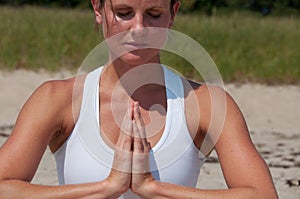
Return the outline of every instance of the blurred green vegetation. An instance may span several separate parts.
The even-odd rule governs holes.
[[[212,57],[219,69],[225,82],[256,82],[270,84],[300,84],[300,18],[290,17],[266,17],[256,16],[250,13],[236,12],[235,13],[211,17],[195,15],[182,15],[177,18],[175,29],[188,35],[194,39],[204,47]],[[195,71],[186,68],[181,70],[192,78],[199,79]],[[176,58],[171,56],[167,59],[173,60]]]
[[[190,14],[180,14],[176,19],[174,29],[186,34],[194,39],[206,49],[216,63],[223,77],[226,82],[256,82],[270,84],[300,84],[300,18],[295,16],[264,16],[245,11],[236,11],[228,13],[226,10],[220,11],[211,16],[196,13]],[[94,16],[91,10],[36,7],[12,7],[0,6],[0,69],[11,70],[21,68],[37,70],[41,68],[54,71],[64,68],[73,70],[78,68],[85,57],[102,39],[101,33],[95,30]],[[162,62],[173,67],[184,75],[195,80],[201,80],[196,71],[183,59],[169,53],[162,53]]]
[[[271,13],[284,14],[300,14],[300,0],[181,0],[182,5],[180,10],[185,13],[188,12],[201,12],[211,15],[215,14],[216,10],[224,8],[231,10],[249,10],[260,13],[263,15],[267,15]],[[91,8],[90,1],[88,0],[0,0],[0,5],[14,5],[12,6],[21,5],[36,5],[48,7],[57,7],[80,8]]]
[[[94,17],[92,11],[85,11],[65,9],[49,9],[38,7],[0,7],[0,58],[0,68],[10,68],[8,69],[24,68],[37,69],[41,67],[51,70],[56,70],[62,66],[68,68],[77,67],[82,60],[94,46],[102,40],[101,36],[94,30]]]

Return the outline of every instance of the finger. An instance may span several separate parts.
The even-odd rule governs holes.
[[[130,107],[130,112],[131,120],[134,120],[134,102],[131,102]]]
[[[136,121],[134,119],[133,124],[133,132],[135,136],[134,137],[133,150],[132,173],[145,173],[149,171],[149,147],[148,142],[144,141],[146,140],[145,138],[141,138],[140,135],[139,129]]]
[[[124,148],[124,147],[128,149],[128,145],[132,143],[132,138],[131,134],[132,130],[132,122],[127,120],[128,121],[123,121],[123,123],[119,133],[119,135],[116,145],[116,147],[123,148]],[[130,151],[129,149],[128,151]]]
[[[135,120],[133,120],[133,133],[134,137],[133,140],[134,138],[133,149],[133,153],[143,153],[144,151],[144,146],[142,138],[141,139],[139,129]]]
[[[142,116],[139,104],[139,102],[134,102],[133,112],[134,116],[134,120],[136,120],[137,124],[140,129],[144,128],[145,126]]]
[[[145,133],[141,133],[145,131],[145,129],[139,127],[135,119],[133,122],[134,141],[134,152],[137,153],[148,153],[150,150],[148,143],[148,141],[146,137],[145,138]]]
[[[136,122],[136,126],[137,124],[138,132],[137,130],[138,135],[134,135],[137,136],[142,139],[143,145],[146,146],[148,141],[147,140],[146,132],[145,127],[144,121],[141,113],[140,107],[138,102],[135,102],[134,105],[133,114],[134,112],[134,119]]]
[[[120,132],[120,133],[114,152],[113,169],[124,172],[129,173],[131,172],[132,168],[132,156],[133,156],[132,152],[133,138],[124,133]]]
[[[118,171],[129,173],[131,173],[132,169],[132,150],[133,142],[132,129],[133,131],[132,121],[130,117],[130,111],[132,110],[129,106],[127,114],[124,116],[122,124],[120,130],[118,139],[116,144],[115,147],[114,155],[113,168],[114,169]]]
[[[122,124],[120,130],[118,139],[116,145],[117,148],[122,149],[127,151],[131,151],[132,150],[133,138],[133,126],[131,118],[131,112],[132,108],[130,107],[128,107],[128,110],[126,115],[124,116]]]

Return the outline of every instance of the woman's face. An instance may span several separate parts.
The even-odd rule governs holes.
[[[158,55],[159,49],[150,49],[145,47],[150,44],[157,41],[165,32],[158,32],[164,29],[157,29],[160,28],[169,28],[172,26],[174,18],[176,14],[180,4],[179,2],[174,4],[174,15],[171,14],[170,7],[170,0],[106,0],[103,6],[99,10],[95,9],[96,18],[97,23],[102,24],[105,39],[113,38],[109,43],[111,48],[116,50],[124,49],[127,51],[126,56],[122,55],[121,57],[126,58],[134,64],[139,64],[133,62],[137,61],[142,62],[146,62]],[[92,2],[95,8],[95,1]]]

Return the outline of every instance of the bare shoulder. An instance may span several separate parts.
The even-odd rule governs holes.
[[[36,89],[35,93],[40,94],[44,94],[48,96],[65,97],[68,95],[72,94],[73,84],[74,86],[75,78],[73,77],[68,79],[62,80],[50,80],[43,83]]]
[[[31,181],[38,166],[40,160],[47,146],[53,139],[54,135],[58,135],[57,132],[64,132],[64,129],[69,125],[64,125],[71,122],[66,122],[66,118],[69,118],[70,109],[72,102],[72,97],[74,78],[64,80],[60,80],[48,81],[39,86],[28,99],[22,108],[19,114],[11,135],[2,146],[0,149],[0,179],[21,179],[25,181]],[[22,167],[11,167],[11,165],[17,165],[19,161],[22,162]],[[67,134],[61,134],[60,138],[63,138]],[[52,146],[58,146],[57,138],[56,143]],[[27,156],[24,156],[24,151],[26,151]]]
[[[35,132],[36,136],[44,139],[42,140],[49,140],[44,144],[49,144],[52,151],[56,150],[68,136],[72,129],[74,125],[74,116],[73,107],[74,103],[80,100],[74,93],[74,84],[78,78],[73,77],[68,79],[62,80],[55,80],[47,81],[40,85],[33,93],[29,98],[25,104],[20,112],[13,131],[13,134],[19,137],[21,133],[23,134],[28,131]]]
[[[40,108],[45,107],[49,107],[53,110],[57,109],[57,111],[62,110],[61,108],[64,107],[71,102],[72,98],[72,94],[74,81],[74,77],[69,79],[63,80],[55,80],[47,81],[43,83],[36,89],[28,100],[25,105],[25,107],[29,104],[33,103]]]
[[[53,134],[49,143],[50,148],[54,153],[62,145],[69,136],[73,129],[75,124],[75,121],[78,117],[80,111],[84,81],[86,76],[82,74],[82,76],[73,77],[68,79],[62,80],[58,80],[48,81],[44,83],[36,90],[37,94],[35,95],[42,95],[47,104],[40,104],[41,108],[40,109],[51,107],[51,112],[48,111],[47,117],[50,118],[50,127],[53,123],[55,125]],[[51,115],[53,117],[51,120]],[[48,110],[44,110],[45,112]]]
[[[200,107],[199,111],[204,112],[205,115],[209,115],[213,114],[213,112],[217,115],[221,113],[220,112],[224,115],[223,116],[227,118],[232,117],[240,117],[241,120],[244,120],[244,118],[240,110],[240,109],[232,96],[225,89],[225,88],[219,86],[206,84],[200,84],[195,82],[189,81],[190,84],[193,89],[193,93],[194,92]]]
[[[234,100],[233,99],[229,93],[223,88],[219,86],[208,84],[204,84],[196,82],[191,80],[187,80],[184,84],[185,92],[186,96],[195,95],[197,99],[198,103],[205,104],[205,106],[210,105],[207,107],[211,107],[212,103],[218,101],[219,103],[222,102],[231,104],[231,103],[235,104]],[[223,105],[227,105],[229,104],[225,104]]]
[[[201,141],[196,145],[200,146],[202,142],[208,133],[216,132],[220,132],[228,120],[229,121],[235,121],[239,124],[244,125],[243,116],[239,108],[233,99],[230,95],[224,88],[214,85],[205,84],[201,84],[190,80],[186,80],[188,81],[184,81],[185,97],[186,118],[190,129],[196,132],[196,139]]]
[[[20,123],[25,120],[28,122],[27,120],[31,121],[30,118],[38,118],[42,123],[42,120],[48,121],[52,127],[52,123],[57,129],[62,123],[63,118],[66,110],[72,102],[72,96],[73,90],[74,78],[63,80],[55,80],[47,81],[41,84],[32,94],[24,105],[20,113],[17,121],[16,126]]]
[[[85,79],[86,75],[80,75],[82,76],[77,76],[62,80],[53,80],[47,81],[41,84],[34,92],[28,101],[38,99],[40,103],[50,103],[52,108],[59,107],[57,108],[65,107],[71,104],[73,100],[76,100],[78,96],[82,94],[83,87],[83,83]]]

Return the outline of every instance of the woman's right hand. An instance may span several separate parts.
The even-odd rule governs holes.
[[[125,116],[122,124],[117,142],[115,146],[114,155],[113,165],[109,175],[106,180],[111,187],[111,190],[121,195],[127,191],[130,187],[131,183],[132,158],[132,152],[133,138],[132,133],[133,129],[132,116],[132,107],[128,107],[128,112]]]

